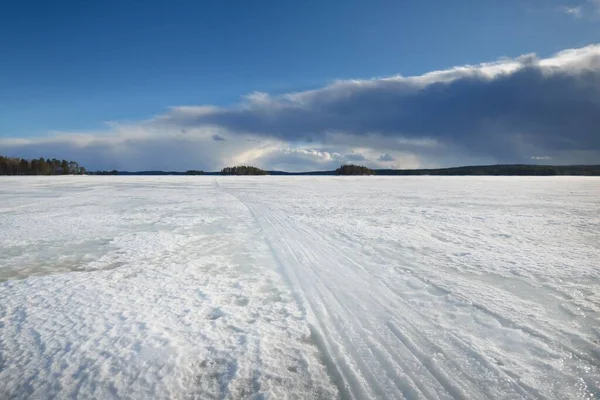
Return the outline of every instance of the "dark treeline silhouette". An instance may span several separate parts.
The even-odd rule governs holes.
[[[87,171],[84,167],[73,161],[40,158],[31,160],[18,158],[0,156],[0,175],[61,175],[78,174],[101,175],[401,175],[422,175],[463,176],[467,175],[516,176],[554,176],[558,175],[585,176],[600,176],[600,165],[530,165],[524,164],[468,166],[431,169],[377,169],[373,170],[366,167],[352,164],[343,165],[337,170],[301,172],[267,171],[251,166],[239,166],[223,168],[220,172],[208,172],[200,170],[174,171],[139,171],[135,172],[114,170],[106,171]]]
[[[374,171],[366,167],[352,164],[343,165],[334,171],[336,175],[374,175],[375,173]]]
[[[487,165],[485,166],[470,166],[435,169],[422,169],[404,170],[386,169],[376,170],[376,175],[477,175],[508,176],[543,176],[566,175],[600,176],[600,165],[579,165],[561,166],[539,165]]]
[[[233,167],[226,167],[221,170],[221,175],[268,175],[268,172],[258,168],[251,166],[237,166]]]
[[[90,172],[91,175],[118,175],[119,173],[119,171],[115,170],[108,171],[100,170],[102,171],[98,171]]]
[[[185,172],[169,171],[139,171],[135,172],[125,171],[104,171],[88,172],[88,174],[107,175],[278,175],[282,176],[317,175],[325,176],[330,175],[424,175],[460,176],[475,175],[483,176],[487,175],[498,176],[546,176],[563,175],[586,176],[600,176],[600,165],[576,165],[562,166],[540,165],[497,165],[469,166],[433,169],[370,169],[362,166],[352,165],[344,165],[335,170],[302,172],[266,171],[255,167],[247,166],[228,167],[218,172],[210,172],[198,170],[189,170]]]
[[[42,158],[29,160],[20,158],[13,158],[0,156],[0,175],[54,175],[85,174],[87,170],[82,166],[80,166],[77,162],[64,160],[52,159],[46,159]]]

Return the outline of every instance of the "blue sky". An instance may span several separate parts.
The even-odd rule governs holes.
[[[552,58],[558,51],[581,48],[600,42],[600,2],[594,1],[336,1],[149,1],[8,1],[0,3],[0,140],[0,153],[53,156],[49,151],[83,157],[93,167],[199,167],[214,168],[254,149],[238,144],[223,151],[231,157],[206,162],[202,154],[190,155],[184,164],[177,162],[155,165],[141,153],[136,155],[137,163],[121,165],[115,152],[107,159],[105,150],[94,152],[79,136],[90,135],[100,138],[131,135],[133,131],[152,130],[153,140],[164,131],[164,141],[175,132],[224,137],[213,145],[232,146],[230,142],[259,143],[254,151],[277,139],[281,155],[257,161],[270,167],[306,168],[325,165],[299,158],[303,151],[315,154],[340,154],[329,162],[343,162],[345,156],[367,163],[388,160],[389,165],[406,166],[466,163],[472,161],[520,161],[524,156],[489,154],[476,148],[425,156],[408,145],[396,156],[380,153],[371,144],[379,140],[369,134],[390,137],[391,127],[372,126],[361,119],[364,129],[359,133],[343,124],[305,126],[301,132],[283,134],[289,124],[282,118],[279,125],[269,127],[250,121],[254,130],[212,116],[199,127],[186,121],[186,127],[148,127],[148,122],[165,117],[180,124],[178,106],[208,106],[232,113],[242,103],[256,104],[255,91],[274,98],[291,93],[326,89],[332,82],[399,76],[414,77],[451,68],[510,59],[534,52],[539,59]],[[439,128],[417,129],[414,121],[390,121],[398,127],[394,139],[440,141]],[[72,135],[79,144],[67,149],[45,139]],[[429,102],[415,111],[416,98],[401,107],[417,115]],[[322,133],[348,134],[348,140],[333,140]],[[540,148],[530,157],[548,157],[545,146]],[[28,147],[15,147],[15,139],[27,139]],[[453,136],[444,134],[444,146],[454,143]],[[583,161],[594,160],[595,154],[579,154]],[[394,103],[395,97],[385,100],[391,109]],[[578,161],[572,156],[557,161]],[[472,125],[463,123],[454,132]],[[522,128],[532,125],[520,119]]]

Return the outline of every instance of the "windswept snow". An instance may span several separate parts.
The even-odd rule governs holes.
[[[0,398],[223,398],[380,399],[598,398],[600,394],[600,179],[577,177],[535,178],[499,177],[266,177],[38,177],[0,178]]]

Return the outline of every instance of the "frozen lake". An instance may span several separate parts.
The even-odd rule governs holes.
[[[12,398],[128,398],[375,399],[599,398],[600,394],[600,178],[574,177],[71,177],[0,177],[0,399]]]

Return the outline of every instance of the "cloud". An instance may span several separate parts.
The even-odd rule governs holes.
[[[390,162],[395,161],[395,158],[390,155],[389,153],[384,153],[386,154],[382,154],[378,159],[378,161],[386,162]]]
[[[235,132],[253,133],[286,141],[297,141],[309,136],[324,143],[330,133],[343,133],[350,137],[374,134],[408,140],[431,140],[446,146],[454,146],[475,154],[486,155],[502,160],[511,161],[522,159],[534,148],[551,151],[592,149],[600,151],[600,137],[595,133],[600,120],[600,115],[597,111],[600,101],[600,46],[589,46],[581,49],[567,50],[547,59],[539,59],[532,55],[492,63],[460,67],[413,77],[398,76],[381,79],[336,82],[321,89],[273,96],[263,93],[255,93],[245,98],[243,103],[236,107],[215,109],[198,115],[187,114],[184,119],[175,114],[168,118],[169,122],[186,126],[215,126]]]
[[[342,155],[336,152],[332,152],[311,148],[300,148],[280,147],[271,151],[259,160],[257,160],[257,165],[263,168],[274,170],[291,171],[331,170],[337,168],[346,161]]]
[[[571,16],[576,19],[581,19],[585,17],[590,20],[597,20],[600,16],[600,0],[588,0],[576,5],[571,5],[563,6],[558,8],[559,11]]]
[[[230,107],[196,106],[171,107],[164,113],[149,120],[126,124],[111,123],[103,131],[80,134],[56,133],[50,137],[26,139],[0,138],[0,154],[28,157],[48,156],[74,159],[93,169],[217,169],[236,163],[252,163],[262,167],[294,170],[327,168],[351,161],[358,161],[370,166],[389,165],[393,158],[401,168],[493,163],[532,162],[531,154],[552,157],[553,163],[600,163],[600,112],[600,45],[591,45],[583,48],[566,50],[544,59],[531,55],[476,65],[466,65],[410,77],[396,76],[375,79],[338,81],[313,90],[275,95],[257,92],[244,96],[239,104]]]
[[[183,132],[179,129],[165,129],[152,122],[145,121],[135,124],[108,124],[108,130],[78,134],[55,132],[48,137],[20,139],[0,138],[0,154],[24,158],[55,157],[78,161],[89,169],[149,170],[182,170],[193,169],[216,170],[235,162],[242,163],[252,158],[250,151],[258,152],[273,145],[273,141],[246,135],[240,136],[241,140],[219,142],[218,146],[213,138],[214,129],[189,128]]]
[[[579,5],[578,6],[568,7],[570,6],[565,6],[560,8],[560,10],[564,12],[564,13],[572,16],[577,19],[581,18],[583,15],[583,6]]]
[[[345,155],[345,159],[351,161],[365,161],[366,159],[364,155],[357,153],[351,153]]]

